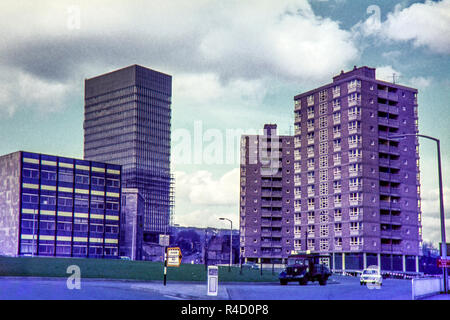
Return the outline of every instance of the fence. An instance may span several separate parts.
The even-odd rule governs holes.
[[[412,300],[423,298],[443,292],[443,279],[442,275],[437,277],[419,278],[412,278]]]

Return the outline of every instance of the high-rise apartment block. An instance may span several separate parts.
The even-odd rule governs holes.
[[[42,256],[100,258],[117,258],[119,245],[121,182],[121,167],[117,165],[20,151],[0,157],[0,255],[13,256],[21,256],[25,255]]]
[[[418,271],[418,259],[421,241],[421,224],[418,138],[411,135],[398,140],[395,135],[418,133],[417,89],[375,79],[375,69],[367,67],[355,68],[351,71],[339,74],[333,78],[333,82],[307,92],[295,96],[294,181],[294,249],[333,254],[332,268],[336,270],[360,270],[369,265],[379,265],[382,270],[394,270],[408,272]]]
[[[271,263],[283,263],[294,248],[293,238],[294,228],[294,183],[293,179],[294,161],[294,140],[292,136],[277,136],[277,126],[272,124],[265,124],[263,135],[245,135],[241,137],[240,196],[240,254],[241,262]]]
[[[122,166],[122,187],[138,189],[144,200],[143,230],[148,239],[155,240],[157,235],[168,231],[171,221],[173,206],[172,177],[170,171],[171,116],[171,103],[172,79],[169,75],[136,65],[128,67],[89,79],[85,79],[84,150],[84,159],[118,164]]]

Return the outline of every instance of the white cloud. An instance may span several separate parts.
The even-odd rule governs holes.
[[[430,86],[432,82],[432,78],[430,77],[424,77],[418,76],[420,77],[414,77],[409,80],[409,85],[418,89],[424,89]]]
[[[264,97],[268,86],[273,82],[294,79],[298,84],[327,79],[353,61],[359,54],[349,31],[341,29],[338,22],[316,16],[307,0],[260,0],[213,2],[200,0],[187,2],[183,0],[160,2],[149,1],[136,3],[103,1],[63,0],[56,2],[43,0],[36,4],[21,1],[0,3],[2,38],[0,45],[0,67],[9,67],[13,75],[22,72],[47,85],[51,91],[63,90],[53,83],[58,81],[63,86],[70,82],[78,82],[82,87],[82,79],[134,63],[142,64],[173,75],[175,88],[180,90],[180,97],[186,97],[204,105],[211,99],[233,100],[239,103],[259,104]],[[78,21],[74,28],[69,27],[73,21]],[[15,108],[8,107],[10,114]],[[333,60],[328,57],[333,52]]]
[[[187,201],[192,204],[209,206],[216,205],[231,205],[236,206],[239,202],[239,169],[235,168],[225,173],[218,179],[214,179],[213,175],[210,171],[202,170],[191,173],[187,173],[179,171],[175,172],[175,188],[178,199]]]
[[[44,80],[30,74],[23,72],[2,72],[2,76],[0,76],[0,83],[3,83],[0,87],[0,117],[8,117],[13,115],[18,109],[29,109],[38,111],[40,113],[59,111],[64,108],[64,102],[70,92],[71,86],[66,84]]]
[[[226,211],[215,208],[207,207],[187,212],[185,211],[178,210],[175,219],[175,223],[183,226],[208,227],[218,228],[225,229],[230,227],[229,222],[219,220],[221,217],[229,219],[233,222],[233,229],[238,229],[239,227],[238,213],[231,210]]]
[[[393,77],[395,77],[397,78],[401,76],[401,72],[398,72],[400,71],[394,69],[392,66],[388,65],[387,66],[383,66],[379,67],[376,68],[376,78],[380,80],[391,82],[393,82]]]
[[[420,47],[424,46],[437,53],[446,54],[450,54],[450,0],[434,1],[427,0],[425,3],[415,3],[408,7],[397,5],[393,12],[387,14],[387,19],[381,22],[379,11],[374,10],[372,15],[366,20],[355,25],[352,30],[365,36],[376,36],[378,40],[387,41],[412,41],[414,45]],[[375,10],[377,6],[372,6]]]

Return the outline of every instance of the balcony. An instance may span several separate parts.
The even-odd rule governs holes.
[[[307,132],[311,132],[314,131],[314,126],[308,126],[307,128]]]
[[[356,221],[361,220],[363,216],[361,212],[360,214],[354,215],[350,215],[349,218],[350,221]]]
[[[332,94],[333,98],[341,97],[340,96],[340,87],[336,87],[338,88],[333,88],[332,90]]]
[[[337,237],[341,237],[342,235],[342,230],[334,230],[334,236]]]
[[[349,112],[348,116],[348,120],[350,121],[355,120],[361,120],[361,113],[351,113]]]
[[[349,142],[349,147],[350,149],[357,148],[362,148],[362,142],[360,141],[351,141],[353,142]]]
[[[350,244],[350,251],[359,251],[363,250],[363,246],[358,244],[359,245],[354,245]]]
[[[362,205],[362,199],[350,199],[349,202],[350,206],[355,206]]]
[[[336,245],[335,243],[334,248],[334,250],[337,251],[342,251],[342,245]]]
[[[348,101],[348,105],[349,107],[354,106],[360,106],[361,104],[361,99],[352,99]]]
[[[341,118],[339,117],[333,117],[333,124],[336,125],[341,123]]]
[[[353,163],[360,162],[362,159],[362,157],[360,156],[349,156],[349,163]]]
[[[399,126],[399,121],[397,120],[380,117],[378,117],[378,123],[379,125],[383,125],[389,127],[398,128]]]
[[[307,145],[311,145],[314,144],[314,138],[310,139],[307,140]]]
[[[333,205],[334,203],[334,208],[341,208],[342,206],[342,202],[334,202]]]
[[[362,170],[349,170],[349,177],[354,177],[363,175],[362,174]]]
[[[362,230],[350,230],[350,236],[358,236],[362,234]]]
[[[361,128],[359,127],[349,127],[348,130],[349,135],[360,133],[361,133]]]
[[[362,189],[362,184],[358,184],[354,185],[349,185],[349,191],[358,191]]]

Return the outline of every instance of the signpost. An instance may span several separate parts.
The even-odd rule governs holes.
[[[167,247],[169,246],[170,242],[170,237],[169,235],[161,234],[159,236],[159,245],[162,246],[163,250],[164,271],[163,282],[165,287],[166,283],[167,265],[167,257],[166,259],[167,251]]]
[[[179,247],[174,247],[168,248],[170,247],[165,247],[164,264],[164,286],[166,285],[167,279],[167,267],[178,267],[180,266],[182,257],[181,250]]]
[[[437,259],[437,263],[438,267],[443,268],[449,268],[450,266],[450,259],[446,259],[442,257]]]
[[[172,267],[179,267],[181,263],[181,260],[182,256],[181,251],[179,247],[174,247],[170,248],[167,248],[167,266]]]

